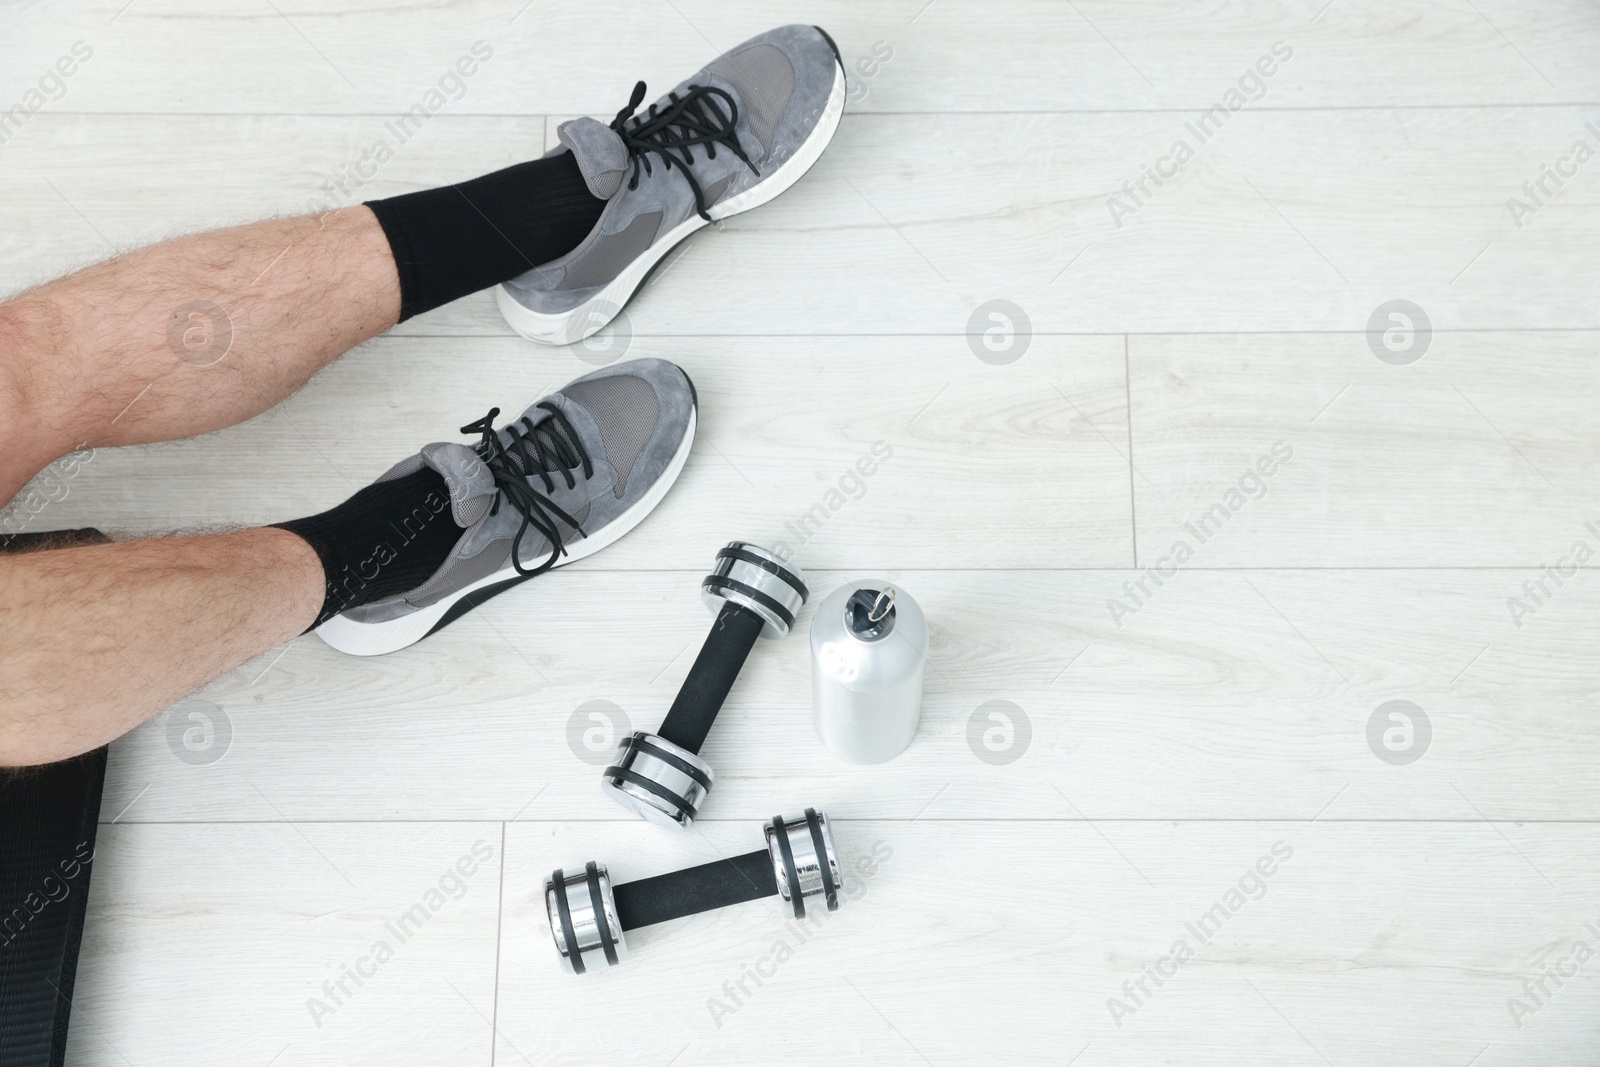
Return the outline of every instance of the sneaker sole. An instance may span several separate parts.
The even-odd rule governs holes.
[[[439,630],[495,596],[536,575],[523,575],[509,564],[501,570],[437,602],[397,619],[379,623],[362,623],[337,615],[314,631],[326,643],[340,652],[356,656],[383,655],[409,646]],[[640,500],[601,530],[571,546],[555,567],[560,568],[591,555],[617,541],[641,522],[659,504],[678,477],[690,453],[697,427],[698,407],[693,408],[685,437],[668,467]]]
[[[568,345],[583,340],[603,328],[624,308],[663,259],[677,245],[708,223],[696,214],[692,214],[629,264],[615,279],[589,299],[566,313],[548,314],[535,312],[522,305],[504,284],[495,288],[496,303],[507,323],[522,336],[547,345]],[[817,125],[798,150],[767,179],[752,188],[716,204],[707,210],[715,222],[763,205],[793,186],[815,163],[834,137],[842,115],[846,89],[845,73],[836,52],[835,81]]]

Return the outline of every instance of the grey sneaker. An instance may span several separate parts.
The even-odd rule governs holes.
[[[590,117],[571,120],[557,128],[561,144],[549,154],[572,152],[592,194],[609,201],[593,231],[576,249],[497,287],[496,300],[509,325],[528,338],[550,344],[570,344],[591,335],[615,317],[667,252],[702,226],[767,203],[796,182],[814,164],[836,132],[845,102],[845,73],[835,45],[825,32],[815,26],[789,25],[764,33],[725,53],[650,107],[647,115],[633,115],[645,95],[645,83],[637,83],[630,104],[608,125]]]
[[[353,655],[377,655],[401,649],[433,633],[494,596],[546,570],[581,559],[614,542],[640,522],[664,497],[688,458],[697,422],[697,397],[689,377],[676,365],[655,358],[617,364],[581,377],[525,411],[521,417],[498,431],[492,426],[499,408],[461,430],[482,435],[478,444],[433,443],[389,470],[379,481],[406,476],[428,466],[441,474],[449,487],[451,514],[462,533],[453,553],[429,579],[411,591],[355,608],[325,622],[315,631],[332,647]]]

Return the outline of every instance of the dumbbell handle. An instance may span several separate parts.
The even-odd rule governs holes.
[[[658,732],[658,736],[693,753],[698,753],[764,625],[764,620],[754,612],[729,600],[723,604],[709,633]]]
[[[766,848],[748,854],[614,886],[613,891],[618,919],[622,929],[626,931],[778,894],[772,859]]]
[[[568,970],[579,975],[601,960],[612,967],[628,956],[625,932],[765,897],[780,897],[798,920],[806,918],[808,898],[836,911],[844,894],[844,884],[827,817],[808,807],[801,818],[776,817],[764,827],[765,849],[619,885],[612,883],[606,866],[592,861],[581,870],[556,869],[543,883],[544,906],[557,953]]]

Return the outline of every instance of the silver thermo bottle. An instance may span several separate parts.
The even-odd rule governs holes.
[[[890,583],[869,581],[849,584],[833,591],[817,608],[811,628],[814,723],[820,739],[836,756],[854,763],[878,763],[894,758],[910,744],[918,727],[928,640],[926,617],[914,599]]]

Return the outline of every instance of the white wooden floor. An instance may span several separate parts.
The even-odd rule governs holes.
[[[0,7],[0,108],[9,107],[80,40],[93,54],[0,150],[0,290],[12,290],[137,243],[196,228],[306,209],[480,40],[493,56],[347,203],[463,178],[540,152],[563,115],[615,112],[637,77],[662,90],[723,48],[784,21],[824,24],[852,66],[853,104],[821,164],[778,203],[698,236],[627,310],[627,354],[678,360],[700,385],[703,429],[683,478],[657,514],[615,549],[502,598],[413,649],[377,662],[341,658],[312,637],[246,666],[113,747],[69,1059],[72,1064],[842,1064],[1582,1064],[1600,1057],[1599,577],[1572,566],[1600,548],[1600,302],[1600,10],[1582,0],[1295,0],[1218,3],[1087,0],[431,2],[15,0]],[[200,441],[96,455],[33,525],[93,524],[127,533],[270,521],[320,509],[493,404],[514,409],[591,366],[576,353],[524,344],[480,293],[356,350],[275,412]],[[674,838],[607,804],[577,736],[592,711],[648,729],[666,708],[708,623],[694,587],[718,543],[787,540],[821,592],[853,577],[889,575],[922,601],[934,630],[923,731],[907,754],[876,769],[840,764],[813,737],[804,632],[753,657],[708,747],[720,787],[694,832]],[[758,846],[760,820],[810,805],[831,813],[858,895],[773,970],[775,941],[796,941],[774,906],[755,904],[641,933],[626,968],[575,980],[558,970],[536,898],[546,871],[595,857],[622,881]],[[385,924],[442,886],[446,899],[429,924],[337,1005],[323,991],[385,936]],[[802,547],[787,530],[880,440],[893,455]],[[999,299],[1032,324],[996,357],[968,335]],[[1242,82],[1251,99],[1202,144],[1188,126]],[[1137,199],[1123,192],[1183,139],[1194,155]],[[1381,339],[1394,300],[1422,308],[1432,331]],[[174,740],[197,712],[218,728],[199,755]],[[1221,902],[1222,929],[1204,940],[1190,928]],[[1414,727],[1382,743],[1396,700]]]

